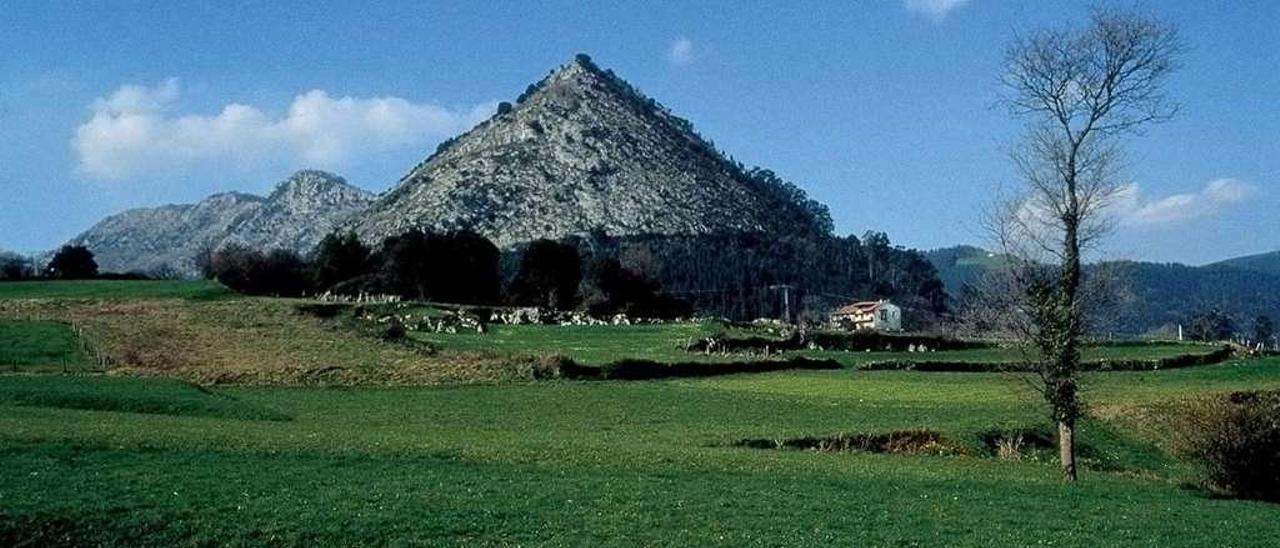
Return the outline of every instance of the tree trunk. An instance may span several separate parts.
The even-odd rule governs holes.
[[[1072,422],[1060,421],[1058,425],[1059,429],[1059,438],[1060,460],[1065,481],[1074,482],[1077,480],[1077,466],[1075,444],[1075,424]]]

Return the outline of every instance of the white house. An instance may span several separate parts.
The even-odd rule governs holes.
[[[900,307],[886,300],[858,302],[842,307],[832,313],[831,320],[834,324],[857,330],[898,331],[902,330],[902,315]]]

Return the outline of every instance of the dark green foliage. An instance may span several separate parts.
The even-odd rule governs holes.
[[[827,351],[877,351],[906,352],[909,348],[923,346],[935,351],[991,348],[992,344],[983,342],[962,340],[941,336],[884,333],[873,331],[822,331],[803,333],[796,331],[785,338],[774,338],[758,336],[740,337],[716,337],[713,350],[730,352],[761,351],[804,350],[812,344]],[[691,351],[708,351],[706,339],[696,342],[687,349]]]
[[[75,246],[65,245],[58,250],[46,268],[46,275],[51,278],[64,279],[89,279],[98,275],[98,266],[91,251],[83,246]]]
[[[211,260],[211,268],[217,281],[231,289],[244,294],[255,295],[300,296],[312,288],[309,265],[300,257],[290,250],[277,249],[265,253],[237,244],[230,244],[216,251]]]
[[[582,276],[582,267],[578,247],[574,245],[561,243],[552,240],[540,239],[531,243],[523,250],[519,270],[514,280],[511,292],[515,303],[522,305],[533,305],[562,310],[572,309],[576,304],[578,289]]]
[[[745,373],[755,373],[790,370],[835,370],[843,367],[835,360],[823,360],[798,357],[784,360],[721,362],[660,362],[648,360],[628,359],[615,361],[600,367],[589,367],[577,366],[571,362],[561,365],[560,372],[565,378],[619,380],[639,380],[684,377],[701,377]]]
[[[746,439],[735,441],[732,446],[759,449],[780,449],[803,450],[822,452],[860,452],[898,454],[954,455],[965,453],[965,448],[948,441],[938,432],[927,430],[907,430],[882,433],[866,433],[838,434],[831,436],[809,436],[785,439]]]
[[[1046,268],[1029,274],[1032,278],[1027,289],[1027,310],[1035,327],[1029,341],[1038,354],[1038,359],[1034,365],[1041,384],[1041,393],[1050,407],[1050,415],[1057,423],[1073,426],[1084,411],[1078,395],[1078,376],[1081,359],[1080,355],[1079,308],[1073,294],[1063,290],[1062,282],[1057,269]]]
[[[321,290],[328,290],[341,283],[372,272],[371,250],[353,233],[344,234],[334,233],[327,235],[316,247],[312,259],[316,285]]]
[[[383,330],[379,337],[386,341],[400,341],[405,339],[407,335],[407,332],[403,324],[398,320],[393,319]]]
[[[692,309],[688,303],[662,291],[659,283],[634,270],[624,267],[617,259],[606,257],[594,261],[591,266],[589,278],[594,298],[588,304],[588,310],[595,316],[607,316],[620,313],[635,317],[669,319],[691,315]]]
[[[0,281],[9,281],[24,280],[32,278],[36,275],[33,261],[26,257],[13,253],[0,251]]]
[[[503,115],[509,113],[513,109],[513,105],[509,102],[503,102],[499,103],[497,107],[497,115]]]
[[[426,233],[419,230],[413,230],[385,240],[381,252],[382,261],[381,276],[391,291],[407,298],[466,304],[493,304],[498,302],[500,290],[499,251],[493,243],[473,231],[463,230],[444,234]]]
[[[1214,490],[1230,496],[1280,502],[1280,399],[1280,392],[1236,392],[1227,398],[1216,400],[1200,410],[1195,420],[1191,451],[1202,463],[1210,486]]]
[[[855,237],[769,235],[760,233],[675,236],[653,235],[616,238],[595,234],[583,242],[584,251],[595,259],[613,258],[632,271],[645,272],[669,292],[689,302],[698,312],[735,319],[778,318],[783,314],[782,293],[770,286],[791,284],[792,311],[822,319],[827,311],[853,301],[879,297],[889,298],[905,308],[907,318],[926,324],[947,313],[947,296],[931,264],[917,252],[889,245],[887,238],[876,238],[869,247]]]
[[[808,229],[817,234],[830,234],[834,229],[834,225],[827,207],[822,203],[812,199],[799,187],[793,183],[785,180],[778,176],[771,170],[759,167],[754,167],[744,172],[744,180],[748,181],[757,191],[778,203],[799,207],[802,211],[806,212],[811,224]]]
[[[1207,266],[1195,267],[1178,264],[1162,264],[1124,261],[1089,265],[1085,268],[1086,278],[1091,272],[1105,271],[1119,282],[1119,290],[1124,296],[1124,306],[1118,307],[1105,320],[1106,329],[1120,333],[1141,334],[1156,330],[1174,334],[1178,325],[1188,326],[1187,320],[1197,314],[1213,308],[1228,312],[1238,325],[1248,326],[1250,321],[1258,316],[1280,314],[1280,275],[1267,270],[1249,270],[1246,262],[1226,261]],[[925,254],[938,270],[939,275],[952,297],[962,297],[967,286],[977,286],[984,277],[1005,267],[1009,258],[970,246],[959,246],[930,251]]]
[[[1207,311],[1196,314],[1188,319],[1189,327],[1187,336],[1193,340],[1210,342],[1227,340],[1233,337],[1235,333],[1235,325],[1230,316],[1215,308]]]
[[[1258,316],[1280,314],[1280,275],[1236,269],[1223,266],[1192,267],[1178,264],[1120,263],[1108,266],[1119,271],[1131,295],[1125,306],[1118,310],[1117,329],[1122,332],[1139,333],[1166,326],[1176,329],[1177,324],[1190,327],[1189,320],[1215,309],[1238,326],[1249,328],[1249,322]]]
[[[1157,371],[1222,363],[1233,356],[1233,350],[1224,347],[1209,353],[1189,353],[1168,357],[1149,359],[1105,359],[1093,361],[1082,361],[1077,369],[1084,371]],[[1034,367],[1030,369],[1023,363],[1011,362],[923,360],[900,359],[869,362],[858,367],[867,370],[908,370],[930,372],[983,372],[1036,371]]]
[[[1270,316],[1262,315],[1256,318],[1254,322],[1254,339],[1257,344],[1270,345],[1274,343],[1275,337],[1274,325]]]

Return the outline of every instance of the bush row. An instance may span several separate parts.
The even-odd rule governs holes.
[[[697,377],[744,373],[757,373],[788,370],[835,370],[843,367],[835,360],[821,360],[805,358],[793,358],[786,360],[742,361],[732,362],[683,362],[665,363],[648,360],[632,359],[619,360],[599,367],[582,366],[567,360],[560,365],[560,373],[563,378],[596,380],[643,380],[684,377]]]
[[[1216,364],[1230,359],[1233,355],[1232,348],[1224,347],[1209,353],[1201,354],[1186,354],[1164,358],[1144,360],[1139,359],[1090,361],[1082,363],[1082,369],[1092,371],[1150,371]],[[928,372],[1002,372],[1027,370],[1025,364],[1014,362],[933,361],[891,360],[869,362],[861,365],[858,369],[869,370],[908,370]]]
[[[926,347],[931,350],[959,350],[989,348],[992,344],[986,342],[963,340],[942,336],[906,334],[891,334],[872,331],[859,331],[849,332],[825,331],[802,333],[798,331],[783,339],[758,336],[711,338],[698,341],[688,347],[689,351],[699,352],[708,351],[735,352],[773,350],[802,350],[814,346],[826,350],[849,351],[906,351],[912,348]]]

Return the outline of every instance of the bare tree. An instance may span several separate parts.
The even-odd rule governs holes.
[[[1151,17],[1129,11],[1095,10],[1087,27],[1045,30],[1015,40],[1007,49],[1002,83],[1011,112],[1028,123],[1025,141],[1010,154],[1022,182],[1016,195],[1003,201],[990,215],[987,223],[1009,259],[1010,273],[1005,283],[1016,286],[1018,318],[1012,324],[1032,352],[1030,360],[1040,389],[1058,426],[1061,464],[1066,480],[1077,480],[1075,431],[1084,410],[1078,394],[1081,343],[1088,328],[1086,311],[1093,296],[1083,270],[1083,257],[1112,227],[1107,208],[1124,188],[1119,184],[1120,138],[1171,117],[1177,108],[1166,100],[1163,90],[1180,48],[1174,29]]]

